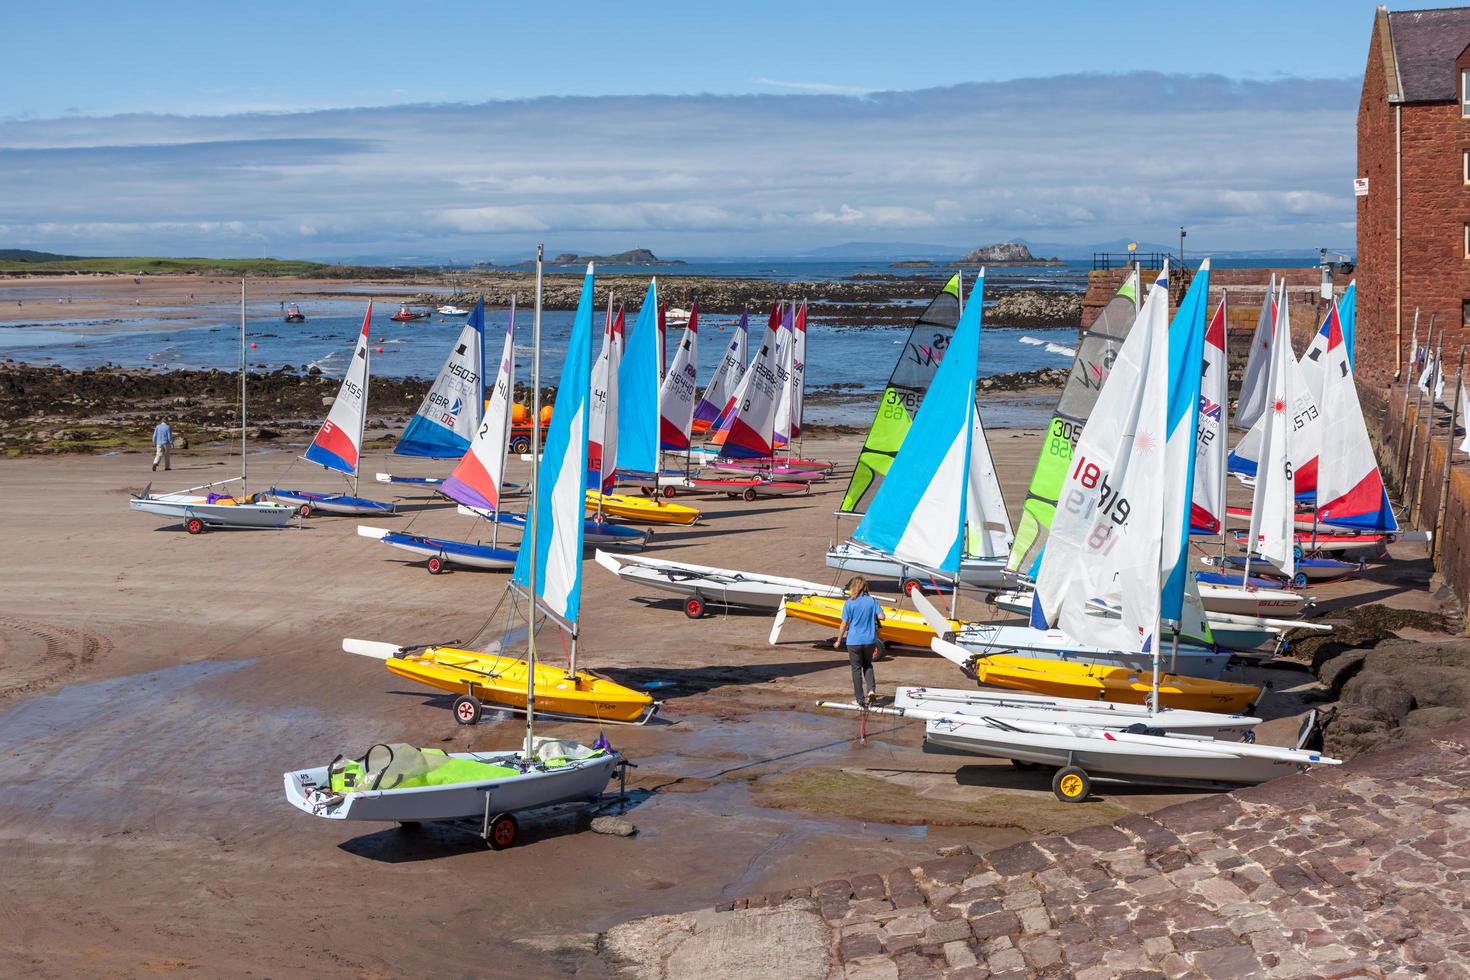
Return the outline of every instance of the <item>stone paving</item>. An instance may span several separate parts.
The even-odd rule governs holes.
[[[1413,977],[1470,979],[1470,724],[1461,724],[1419,741],[1334,767],[1179,805],[1066,835],[1049,837],[976,856],[960,846],[914,868],[826,881],[813,887],[741,899],[720,910],[728,914],[772,906],[816,911],[830,928],[829,978],[1016,977],[1138,978],[1153,977]]]

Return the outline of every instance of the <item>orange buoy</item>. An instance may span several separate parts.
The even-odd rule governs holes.
[[[548,424],[552,416],[553,406],[547,405],[542,407],[540,415],[541,422],[543,425]]]
[[[526,405],[522,403],[517,402],[512,405],[512,422],[515,424],[528,424],[530,413]]]

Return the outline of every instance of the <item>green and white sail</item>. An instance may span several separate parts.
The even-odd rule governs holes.
[[[843,512],[859,512],[865,499],[879,478],[885,476],[903,443],[921,403],[938,369],[959,320],[961,308],[960,277],[957,273],[917,319],[885,389],[856,464],[841,506]]]
[[[1139,297],[1139,274],[1135,268],[1089,328],[1083,329],[1072,366],[1056,409],[1044,435],[1042,448],[1024,504],[1007,564],[1009,570],[1030,569],[1035,562],[1050,527],[1078,438],[1091,414],[1115,360],[1137,317]]]

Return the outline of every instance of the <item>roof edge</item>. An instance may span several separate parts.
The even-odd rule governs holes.
[[[1383,59],[1384,67],[1385,88],[1388,102],[1392,104],[1401,103],[1403,99],[1403,87],[1392,38],[1392,28],[1387,5],[1379,4],[1375,14],[1375,33],[1380,49],[1380,55]]]

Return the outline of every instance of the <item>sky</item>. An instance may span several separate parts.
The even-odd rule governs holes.
[[[641,246],[678,256],[785,255],[848,241],[923,242],[965,247],[1008,238],[1076,244],[1125,238],[1171,241],[1186,224],[1192,250],[1352,245],[1354,124],[1373,2],[1052,4],[926,3],[641,3],[613,11],[607,4],[393,3],[61,3],[0,6],[0,31],[11,41],[0,87],[0,245],[81,253],[488,259],[523,254],[540,239],[554,250],[602,251]]]

